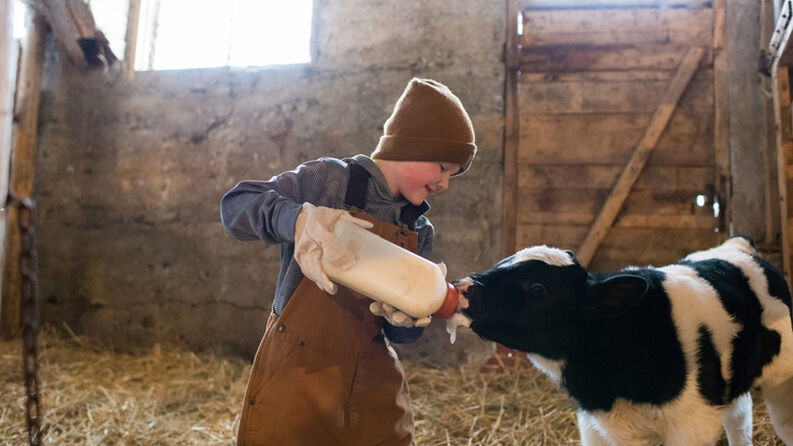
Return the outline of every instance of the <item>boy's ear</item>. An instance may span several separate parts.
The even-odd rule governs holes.
[[[589,284],[589,293],[583,298],[582,307],[582,314],[588,318],[615,318],[635,308],[648,291],[649,287],[648,281],[639,275],[629,274],[618,274],[601,281]]]

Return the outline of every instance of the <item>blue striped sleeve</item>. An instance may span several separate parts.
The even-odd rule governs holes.
[[[239,240],[260,240],[270,243],[294,242],[294,230],[295,222],[304,202],[313,202],[323,190],[327,174],[326,164],[319,160],[303,164],[294,170],[285,172],[266,181],[242,181],[224,195],[220,202],[221,218],[225,230],[232,237]]]

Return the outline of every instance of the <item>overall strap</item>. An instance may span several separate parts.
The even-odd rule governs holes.
[[[400,217],[400,221],[404,224],[411,230],[415,230],[416,222],[418,218],[428,210],[429,206],[425,201],[419,207],[410,203],[402,208]]]
[[[366,205],[366,197],[368,184],[371,174],[362,166],[355,162],[349,162],[350,176],[345,197],[345,204],[363,211]],[[417,219],[428,210],[429,205],[425,202],[418,206],[409,203],[401,209],[400,216],[400,221],[405,229],[412,231],[415,229]]]
[[[356,207],[362,211],[365,207],[368,182],[371,175],[364,167],[356,163],[349,163],[350,172],[350,176],[345,197],[345,204],[351,207]]]

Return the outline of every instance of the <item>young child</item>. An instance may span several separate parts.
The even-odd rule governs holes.
[[[432,251],[434,228],[423,214],[430,208],[425,198],[448,188],[450,178],[467,171],[476,152],[473,126],[459,99],[445,86],[431,79],[412,78],[384,126],[384,133],[370,158],[362,154],[346,159],[320,158],[264,181],[242,181],[226,194],[221,201],[221,216],[226,233],[239,240],[257,240],[280,244],[281,266],[271,315],[254,361],[245,396],[237,440],[237,445],[413,445],[413,423],[406,380],[396,354],[385,339],[398,343],[415,342],[430,319],[416,320],[386,305],[379,304],[329,280],[320,267],[321,257],[343,267],[350,267],[355,259],[330,232],[337,219],[348,219],[393,242],[426,257]]]

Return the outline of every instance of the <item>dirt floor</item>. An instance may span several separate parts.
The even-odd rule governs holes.
[[[198,354],[181,349],[153,347],[133,354],[114,353],[112,349],[73,335],[60,335],[48,329],[40,339],[43,424],[46,445],[233,445],[239,415],[240,404],[250,366],[243,361],[222,359],[210,353]],[[574,404],[543,375],[532,368],[515,365],[507,364],[497,372],[481,373],[479,369],[434,369],[418,364],[405,364],[414,406],[417,445],[556,445],[578,444]],[[0,445],[27,445],[25,430],[25,403],[20,341],[0,342]],[[773,434],[761,402],[756,400],[754,445],[783,445]]]

